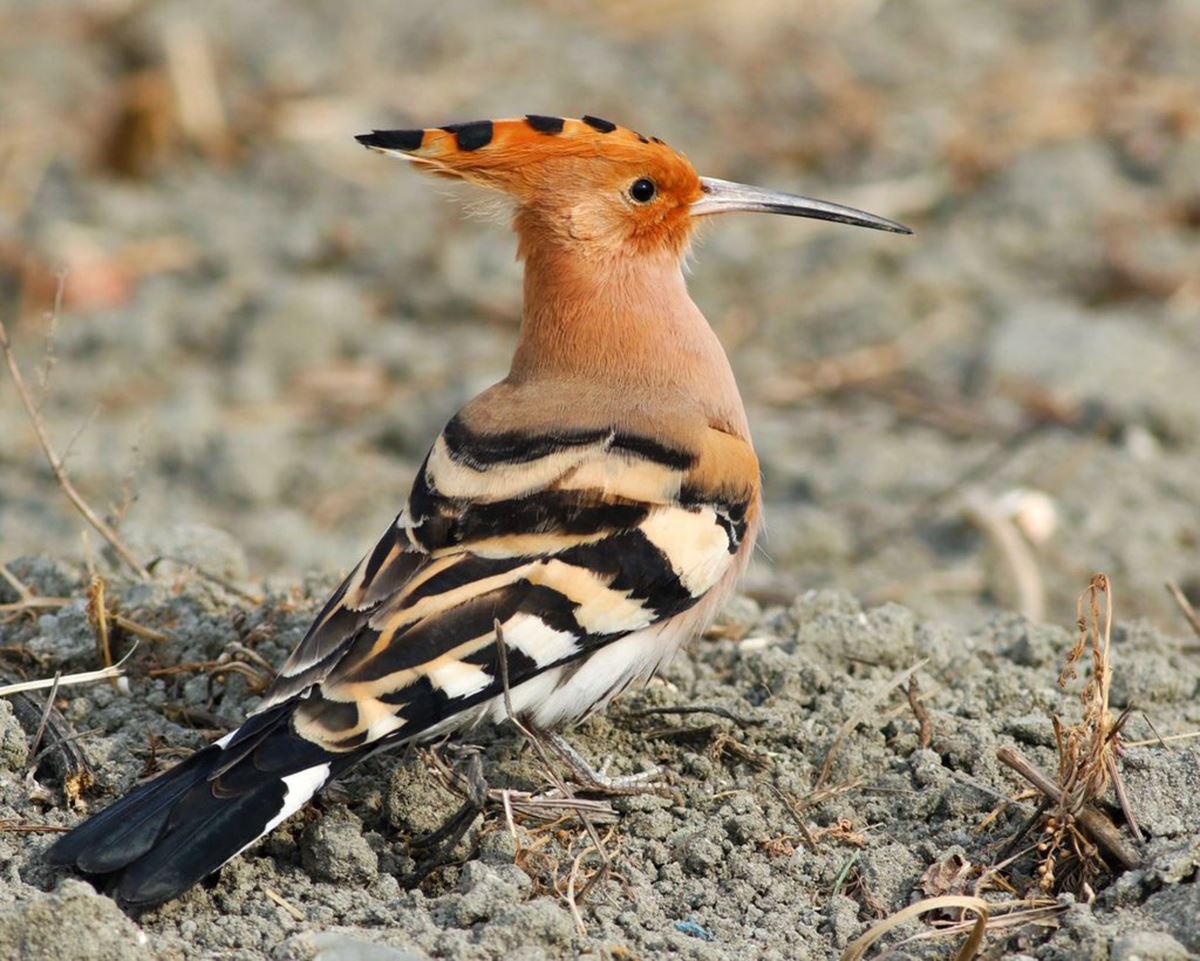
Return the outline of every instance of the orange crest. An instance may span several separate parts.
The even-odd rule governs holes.
[[[379,131],[357,136],[359,142],[379,152],[402,157],[436,175],[465,180],[505,192],[518,202],[517,226],[524,244],[544,239],[598,253],[665,251],[677,257],[685,251],[692,227],[687,208],[703,195],[699,176],[684,156],[657,139],[591,116],[575,119],[530,115],[519,119],[485,120],[426,129]]]

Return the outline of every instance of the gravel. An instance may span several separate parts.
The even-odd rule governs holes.
[[[972,882],[1020,829],[1031,807],[1008,802],[1022,786],[995,758],[998,747],[1013,746],[1045,771],[1056,769],[1052,715],[1078,720],[1080,681],[1060,689],[1056,675],[1074,640],[1070,631],[1005,614],[970,632],[932,624],[895,603],[867,609],[847,593],[821,590],[766,608],[742,598],[730,606],[717,633],[674,662],[664,676],[571,734],[579,749],[617,774],[659,765],[667,792],[612,799],[616,822],[600,826],[612,868],[573,916],[567,891],[575,861],[577,893],[599,866],[586,832],[572,819],[548,830],[518,813],[511,829],[498,805],[476,820],[447,863],[416,887],[409,878],[423,854],[414,846],[460,806],[420,754],[405,753],[371,758],[314,805],[227,866],[215,883],[128,919],[110,899],[44,863],[45,833],[78,820],[54,768],[44,763],[27,779],[18,751],[31,734],[0,708],[9,763],[0,773],[0,823],[33,829],[1,831],[0,933],[33,959],[61,949],[62,914],[74,912],[89,941],[76,957],[106,957],[121,944],[155,958],[353,958],[534,959],[567,956],[804,959],[834,957],[873,922],[927,894],[931,867],[953,863]],[[1196,878],[1200,867],[1200,742],[1154,743],[1154,732],[1197,728],[1200,693],[1187,644],[1142,622],[1120,623],[1114,634],[1113,709],[1136,706],[1126,737],[1151,742],[1126,749],[1123,780],[1146,837],[1140,868],[1096,877],[1090,903],[1066,895],[1051,927],[1028,926],[989,937],[990,955],[1054,959],[1200,951]],[[116,594],[128,616],[170,632],[170,643],[133,654],[128,695],[102,684],[59,691],[62,718],[79,729],[98,782],[82,803],[91,810],[235,720],[256,702],[241,674],[207,677],[168,670],[247,645],[270,659],[312,613],[327,583],[255,606],[184,572]],[[480,730],[476,738],[490,787],[542,791],[550,786],[543,769],[514,733]],[[928,746],[898,681],[914,669],[931,724]],[[1003,872],[1018,891],[1036,892],[1035,863],[1027,853]],[[4,627],[4,642],[25,647],[47,627],[27,619]],[[943,957],[945,944],[916,942],[909,957]],[[715,707],[726,713],[655,714],[655,708]]]

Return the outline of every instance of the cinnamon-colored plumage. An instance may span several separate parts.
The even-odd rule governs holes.
[[[776,212],[906,232],[902,226],[852,209],[699,177],[684,157],[660,141],[595,118],[530,117],[433,129],[380,132],[358,137],[369,148],[408,159],[421,169],[504,192],[514,201],[519,256],[526,262],[524,318],[510,373],[453,417],[432,447],[398,517],[335,593],[281,671],[260,709],[241,727],[85,823],[52,847],[52,859],[114,880],[118,897],[133,904],[170,899],[230,859],[309,800],[316,791],[368,753],[507,717],[500,662],[502,644],[512,710],[540,729],[567,725],[606,705],[630,683],[648,677],[714,616],[749,560],[761,515],[759,471],[742,402],[724,350],[686,290],[681,265],[697,222],[727,209]]]

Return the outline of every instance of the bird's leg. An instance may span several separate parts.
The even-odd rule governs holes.
[[[464,782],[466,798],[458,810],[440,827],[429,834],[413,840],[410,848],[419,852],[427,852],[436,849],[417,864],[412,874],[402,880],[408,886],[415,886],[425,880],[434,870],[448,863],[455,849],[476,819],[484,810],[487,802],[488,786],[484,778],[481,758],[476,752],[466,758]]]
[[[587,792],[611,795],[632,795],[650,793],[663,793],[666,785],[653,780],[663,772],[658,766],[636,774],[614,777],[595,770],[584,756],[562,736],[554,732],[531,729],[547,745],[569,770],[580,788]]]
[[[503,701],[507,715],[518,729],[524,734],[547,765],[544,747],[548,746],[570,770],[581,788],[590,792],[612,795],[650,793],[661,793],[663,785],[643,783],[662,772],[657,768],[637,775],[615,778],[596,772],[577,750],[558,734],[543,730],[528,719],[518,720],[514,714],[510,691],[506,644],[502,624],[497,618],[494,622],[498,664],[503,693]],[[596,834],[597,848],[603,850]],[[557,786],[566,793],[563,784]],[[551,777],[557,779],[550,770]]]

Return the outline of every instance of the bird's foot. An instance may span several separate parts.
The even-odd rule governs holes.
[[[463,785],[467,797],[459,809],[440,827],[428,834],[412,840],[410,847],[411,852],[423,856],[418,862],[412,874],[402,879],[405,886],[413,887],[419,884],[439,868],[451,863],[453,853],[479,815],[484,812],[487,800],[488,786],[483,774],[481,757],[476,753],[468,753],[458,767],[462,767]]]
[[[577,785],[582,791],[611,796],[625,796],[643,794],[666,794],[670,790],[666,784],[655,779],[664,773],[657,765],[646,771],[624,776],[611,776],[594,769],[586,758],[565,738],[555,732],[539,732],[539,736],[568,769]]]

